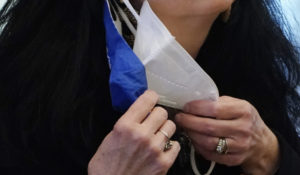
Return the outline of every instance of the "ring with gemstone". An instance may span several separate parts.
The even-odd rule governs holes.
[[[228,150],[228,148],[226,138],[219,138],[219,140],[218,144],[216,148],[216,152],[219,154],[227,154]]]
[[[164,152],[170,150],[172,148],[173,144],[171,140],[167,140],[167,141],[164,147]]]

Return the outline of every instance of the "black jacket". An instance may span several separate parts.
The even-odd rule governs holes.
[[[61,174],[80,175],[87,174],[87,165],[89,160],[95,151],[96,147],[92,149],[92,151],[87,150],[84,146],[79,145],[75,145],[65,147],[63,144],[58,146],[49,140],[50,136],[50,131],[45,128],[42,132],[43,139],[46,143],[33,146],[35,154],[34,155],[25,150],[20,151],[16,151],[15,145],[11,145],[11,147],[7,147],[7,145],[0,145],[1,154],[0,158],[1,168],[1,174],[6,175],[12,175],[16,174],[21,175],[56,175]],[[277,173],[279,175],[300,175],[300,154],[295,146],[299,146],[299,140],[289,122],[281,126],[286,129],[284,134],[277,131],[271,126],[276,134],[280,144],[280,152],[281,156],[279,169]],[[189,161],[189,148],[186,141],[184,139],[180,134],[176,134],[174,137],[181,142],[182,149],[179,156],[174,165],[169,171],[168,175],[193,175]],[[99,127],[102,132],[101,137],[97,139],[99,144],[104,137],[111,129],[114,123],[117,119],[118,114],[108,107],[100,118],[100,122]],[[229,174],[233,175],[242,173],[240,167],[228,167],[217,164],[213,174]],[[209,166],[209,162],[204,160],[198,155],[199,170],[204,174]],[[75,135],[79,133],[75,126],[72,130]],[[286,140],[294,140],[289,142]],[[82,160],[78,160],[79,156]],[[285,134],[292,134],[293,135],[287,135]]]

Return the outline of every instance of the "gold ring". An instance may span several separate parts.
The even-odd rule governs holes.
[[[228,148],[226,138],[219,138],[219,140],[218,144],[216,148],[216,152],[219,154],[227,154],[228,150]]]

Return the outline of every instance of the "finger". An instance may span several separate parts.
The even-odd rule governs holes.
[[[148,90],[143,94],[132,104],[128,110],[123,116],[122,118],[128,121],[132,121],[140,123],[141,122],[142,122],[151,111],[158,101],[159,97],[154,91]]]
[[[207,100],[197,100],[195,101],[194,101],[187,103],[184,107],[183,111],[186,113],[188,113],[196,115],[209,117],[213,117],[215,113],[214,112],[216,104],[215,104],[216,102],[215,101]]]
[[[217,137],[229,137],[231,138],[235,133],[235,129],[239,123],[239,122],[230,121],[224,120],[218,120],[209,118],[205,118],[192,115],[188,114],[180,113],[176,115],[175,119],[176,123],[182,127],[186,130],[191,130],[199,133],[200,134]]]
[[[236,166],[241,165],[244,161],[246,157],[247,156],[243,153],[236,153],[226,154],[219,154],[215,152],[209,151],[206,150],[201,147],[197,147],[197,145],[195,148],[196,152],[197,152],[205,158],[205,159],[217,162],[217,163],[222,164],[229,166]]]
[[[166,151],[162,155],[161,159],[164,165],[165,164],[169,169],[172,166],[176,159],[178,155],[181,148],[179,143],[176,141],[172,141],[173,146],[172,147],[170,150]]]
[[[164,124],[168,117],[168,114],[166,110],[161,107],[155,107],[149,115],[142,123],[143,128],[145,128],[149,132],[156,133],[159,128]]]
[[[217,101],[201,100],[191,102],[185,105],[184,110],[184,112],[190,113],[196,115],[211,117],[214,117],[218,119],[231,120],[253,113],[256,109],[248,102],[247,101],[234,98],[225,96],[222,97],[220,97]]]
[[[159,146],[163,150],[165,145],[168,140],[172,137],[176,130],[176,126],[175,123],[170,120],[167,120],[164,124],[155,135],[155,138],[154,136],[155,141]],[[165,135],[166,133],[167,135],[167,136]]]
[[[206,136],[208,135],[203,135],[193,132],[187,132],[187,134],[195,147],[200,147],[207,151],[215,152],[220,138],[216,137]],[[239,146],[235,140],[228,138],[224,138],[226,139],[227,151],[228,154],[234,153],[238,153],[242,151],[240,146]]]

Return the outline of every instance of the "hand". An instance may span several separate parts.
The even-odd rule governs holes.
[[[208,160],[212,160],[224,165],[232,166],[241,165],[245,174],[266,175],[273,174],[278,165],[279,157],[279,148],[277,138],[265,124],[262,120],[256,109],[252,105],[246,101],[225,96],[220,98],[216,101],[195,101],[190,103],[185,106],[184,113],[181,113],[176,116],[176,121],[180,126],[184,128],[188,135],[191,139],[196,151]],[[226,138],[228,149],[228,154],[218,154],[216,151],[216,147],[220,138]]]
[[[142,94],[129,109],[118,121],[115,125],[113,130],[108,134],[89,163],[88,170],[89,175],[143,175],[147,174],[160,175],[166,174],[168,170],[174,162],[178,154],[180,147],[178,142],[173,142],[173,146],[170,150],[164,151],[165,144],[168,140],[165,135],[157,131],[161,130],[165,131],[171,137],[175,131],[175,124],[171,121],[167,119],[167,113],[162,107],[154,107],[158,100],[158,95],[152,91],[146,91],[143,95]]]

